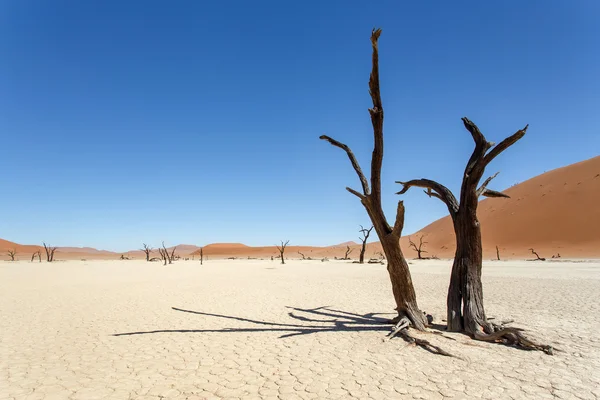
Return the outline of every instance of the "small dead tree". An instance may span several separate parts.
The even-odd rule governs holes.
[[[300,259],[305,260],[306,260],[306,256],[302,253],[299,251],[298,250],[298,254],[300,254],[302,258]]]
[[[498,246],[496,245],[497,260],[499,261],[501,260],[500,258],[500,254]]]
[[[18,253],[17,253],[16,249],[11,249],[13,250],[8,250],[7,254],[10,258],[10,261],[15,261],[15,258]]]
[[[405,182],[396,182],[404,186],[398,194],[406,193],[411,187],[424,188],[427,195],[441,200],[447,207],[453,223],[456,239],[456,249],[447,298],[447,330],[453,332],[464,331],[477,340],[511,343],[524,348],[541,350],[551,353],[551,347],[536,344],[523,337],[519,330],[496,325],[488,321],[485,314],[481,276],[482,270],[482,248],[480,224],[477,218],[477,208],[480,196],[495,198],[508,198],[506,194],[486,188],[498,173],[488,178],[479,186],[480,181],[488,164],[504,151],[524,136],[528,126],[524,127],[495,146],[489,142],[474,123],[465,117],[462,121],[474,140],[475,146],[463,175],[459,202],[448,188],[437,182],[427,179],[418,179]]]
[[[347,245],[347,247],[344,258],[342,259],[347,260],[351,259],[349,257],[349,256],[352,252],[355,249],[351,249],[349,245]]]
[[[364,263],[364,258],[366,250],[367,241],[373,227],[366,229],[361,225],[360,226],[360,231],[359,231],[363,236],[358,238],[361,240],[362,244],[359,257],[359,263],[362,264]]]
[[[388,271],[390,278],[398,315],[395,321],[399,324],[408,326],[410,324],[418,330],[424,330],[427,323],[424,313],[419,309],[413,284],[407,262],[401,250],[399,242],[404,223],[404,217],[405,209],[402,201],[398,202],[395,221],[392,227],[388,222],[383,211],[381,195],[381,171],[383,160],[384,141],[383,132],[384,112],[381,98],[379,76],[378,42],[381,32],[380,28],[372,31],[371,39],[372,49],[372,69],[369,81],[370,94],[373,106],[369,111],[373,128],[374,144],[371,161],[371,169],[370,186],[356,158],[350,148],[345,144],[324,135],[319,138],[345,151],[361,183],[362,193],[348,187],[346,189],[352,194],[358,197],[365,208],[379,238],[388,261]],[[407,329],[403,329],[403,333],[407,333]]]
[[[140,249],[145,253],[146,257],[146,260],[147,262],[150,261],[150,255],[153,250],[153,248],[149,246],[144,243],[143,244],[143,249]]]
[[[411,237],[409,235],[409,247],[416,251],[417,253],[418,259],[423,259],[422,254],[423,253],[427,253],[427,251],[423,250],[423,245],[427,244],[429,242],[424,242],[423,239],[425,235],[421,235],[419,239],[419,245],[412,241]]]
[[[57,247],[55,247],[47,246],[44,241],[43,244],[46,254],[47,258],[47,262],[53,262],[54,260],[54,256],[55,252],[57,249]]]
[[[200,248],[200,262],[202,266],[203,264],[203,248]]]
[[[171,263],[171,261],[173,261],[180,258],[178,257],[180,256],[176,256],[175,251],[177,247],[178,246],[174,246],[171,252],[170,257],[169,263]]]
[[[535,260],[532,261],[546,261],[546,258],[540,257],[538,253],[532,248],[528,249],[536,256],[536,258]]]
[[[166,249],[160,248],[158,249],[161,259],[162,259],[164,263],[163,265],[167,265],[167,261],[169,256],[168,250],[167,252]]]
[[[167,260],[169,264],[172,264],[172,260],[171,255],[165,246],[164,241],[162,243],[162,249],[164,254],[165,264],[166,265]],[[173,252],[174,254],[175,249],[174,247]]]
[[[284,255],[285,249],[289,242],[289,240],[288,240],[284,243],[285,242],[281,241],[281,246],[277,245],[276,246],[278,250],[280,253],[281,263],[284,264],[285,264]]]

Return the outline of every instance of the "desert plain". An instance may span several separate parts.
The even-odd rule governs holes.
[[[448,260],[413,260],[409,261],[420,307],[434,316],[434,333],[414,333],[456,355],[456,359],[430,353],[419,347],[409,346],[400,338],[383,341],[391,326],[383,321],[393,316],[394,303],[385,264],[354,264],[348,261],[288,260],[285,265],[269,260],[212,260],[204,262],[180,260],[168,266],[137,260],[73,260],[50,263],[0,261],[0,399],[48,400],[53,399],[282,399],[595,399],[600,398],[600,269],[599,260],[485,261],[483,267],[486,313],[498,321],[511,319],[530,337],[555,347],[555,355],[470,340],[466,335],[443,332],[446,293],[452,261]]]

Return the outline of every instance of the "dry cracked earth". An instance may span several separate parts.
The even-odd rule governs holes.
[[[0,262],[0,399],[38,400],[145,399],[448,399],[600,399],[600,262],[565,263],[489,262],[484,266],[484,291],[488,315],[500,320],[511,319],[532,338],[560,349],[554,356],[487,343],[475,342],[460,334],[423,334],[419,335],[463,359],[443,357],[406,344],[402,339],[382,340],[391,327],[380,322],[392,316],[393,298],[384,266],[329,262],[291,261],[285,265],[269,261],[209,261],[204,264],[184,260],[168,266],[136,261],[80,261],[48,263]],[[411,262],[420,307],[429,312],[442,324],[450,261]]]

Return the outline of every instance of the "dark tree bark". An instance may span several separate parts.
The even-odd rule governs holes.
[[[411,237],[409,235],[409,246],[417,252],[418,259],[423,259],[422,254],[422,253],[426,253],[428,252],[422,249],[423,245],[429,243],[423,241],[424,235],[421,235],[419,241],[419,245],[412,241]]]
[[[167,261],[169,256],[168,250],[167,252],[165,248],[164,250],[164,245],[163,243],[163,248],[159,248],[158,250],[162,260],[163,260],[164,264],[162,265],[167,265]]]
[[[344,258],[344,260],[349,260],[349,258],[350,260],[349,255],[352,253],[353,249],[352,250],[348,244]]]
[[[165,246],[164,241],[162,243],[162,252],[164,255],[165,265],[166,265],[167,260],[169,264],[173,264],[172,263],[171,255]],[[173,252],[174,254],[175,249],[174,247]]]
[[[300,254],[302,258],[302,260],[306,260],[306,256],[302,253],[299,251],[298,250],[298,254]]]
[[[150,261],[150,255],[153,250],[152,248],[144,243],[143,245],[143,249],[140,249],[145,253],[146,257],[146,261]]]
[[[490,323],[486,318],[483,300],[483,291],[481,278],[482,268],[482,248],[480,224],[477,218],[477,209],[479,197],[510,197],[502,193],[488,189],[487,186],[498,173],[488,178],[478,187],[487,165],[497,156],[524,136],[528,126],[511,135],[494,147],[494,143],[488,142],[475,124],[465,117],[462,120],[466,129],[470,132],[475,143],[475,147],[464,171],[459,202],[448,188],[434,181],[426,179],[419,179],[406,182],[396,182],[403,185],[403,189],[397,194],[403,194],[413,187],[426,188],[425,192],[428,196],[438,198],[446,204],[453,222],[456,239],[456,249],[447,298],[447,322],[449,331],[464,331],[479,340],[496,341],[501,340],[510,343],[546,351],[548,346],[537,345],[526,339],[515,328],[506,328]]]
[[[529,249],[536,257],[537,258],[533,261],[544,261],[547,259],[545,258],[540,257],[538,253],[533,250],[535,249],[531,248]]]
[[[53,262],[54,260],[54,254],[57,249],[57,247],[55,247],[47,246],[43,241],[43,246],[44,246],[47,258],[47,262]]]
[[[176,259],[176,253],[175,255],[176,247],[178,246],[174,246],[172,250],[170,255],[169,262],[170,263]]]
[[[285,264],[284,255],[285,249],[289,242],[289,240],[288,240],[284,243],[285,242],[281,241],[281,246],[277,245],[276,246],[278,250],[280,253],[281,263],[284,264]]]
[[[366,229],[361,225],[360,226],[361,228],[359,232],[360,232],[364,235],[363,236],[358,238],[361,240],[362,244],[359,257],[359,263],[362,264],[364,263],[364,258],[366,250],[366,247],[367,241],[373,227]]]
[[[381,191],[381,172],[384,148],[383,128],[384,114],[380,92],[378,57],[378,40],[382,30],[373,30],[371,37],[372,49],[372,70],[369,81],[369,87],[373,106],[369,111],[373,128],[374,140],[374,148],[372,152],[370,186],[350,148],[344,144],[324,135],[319,138],[345,151],[361,182],[362,193],[350,188],[345,188],[351,193],[358,197],[365,208],[379,238],[388,262],[388,271],[390,278],[398,316],[396,320],[400,323],[405,320],[418,330],[424,330],[426,325],[425,315],[419,309],[408,265],[401,250],[399,242],[404,222],[404,208],[402,200],[398,202],[395,221],[393,227],[388,223],[382,208]]]
[[[496,246],[497,259],[499,262],[500,258],[500,254],[498,246]]]
[[[8,250],[7,254],[10,258],[10,261],[15,261],[15,258],[18,253],[17,253],[16,249],[12,249],[14,250]]]
[[[200,248],[200,260],[202,266],[203,264],[203,248]]]

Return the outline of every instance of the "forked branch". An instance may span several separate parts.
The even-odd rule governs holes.
[[[406,193],[411,187],[420,187],[426,189],[425,193],[431,197],[435,197],[443,201],[446,205],[451,215],[452,214],[458,213],[459,205],[451,190],[439,183],[428,179],[416,179],[406,182],[396,181],[396,183],[403,185],[402,190],[396,193],[398,195]]]
[[[351,163],[361,182],[362,187],[363,191],[363,195],[356,191],[350,188],[346,188],[349,192],[361,198],[369,195],[369,188],[367,180],[355,156],[350,148],[346,145],[326,135],[321,135],[319,138],[327,141],[334,146],[340,148],[346,152]]]

